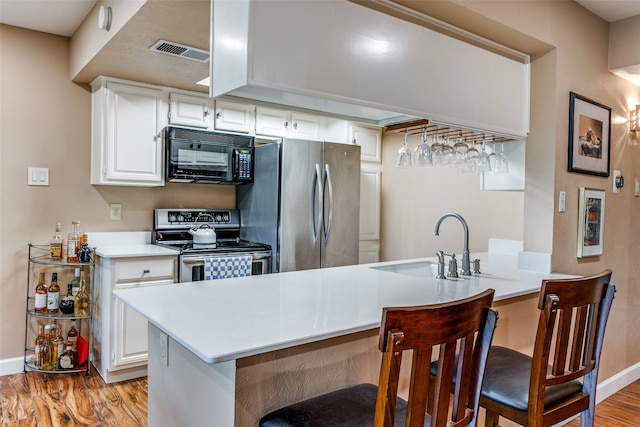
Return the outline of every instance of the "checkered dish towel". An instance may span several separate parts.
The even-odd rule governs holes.
[[[204,265],[204,280],[214,280],[218,279],[251,276],[252,266],[252,255],[245,255],[243,256],[213,257],[205,258]]]

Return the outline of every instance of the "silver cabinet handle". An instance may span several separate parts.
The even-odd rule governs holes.
[[[288,128],[289,123],[287,122],[289,121],[285,121],[284,124],[284,128]]]
[[[221,117],[221,113],[219,112],[217,112],[215,117],[218,119],[222,118]]]
[[[148,269],[144,269],[143,272],[143,274],[149,274],[150,272],[150,270]]]

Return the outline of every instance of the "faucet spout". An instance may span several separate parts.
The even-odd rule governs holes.
[[[440,225],[445,218],[451,217],[455,218],[462,224],[464,233],[462,264],[461,275],[471,275],[470,255],[469,248],[469,231],[467,223],[462,216],[456,213],[446,213],[439,218],[436,223],[434,230],[434,235],[439,236],[439,231]]]

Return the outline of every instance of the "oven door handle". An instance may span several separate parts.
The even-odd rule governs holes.
[[[214,258],[212,257],[206,257],[191,257],[182,259],[182,263],[186,265],[203,265],[206,258]],[[267,260],[271,257],[271,253],[266,253],[262,254],[251,254],[252,258],[252,262],[263,260]],[[218,258],[228,258],[232,256],[222,256]]]

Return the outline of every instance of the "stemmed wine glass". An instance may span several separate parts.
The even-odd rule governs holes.
[[[477,158],[477,162],[476,173],[478,174],[482,174],[491,172],[490,155],[486,151],[486,144],[483,138],[481,149],[479,154]]]
[[[495,166],[494,164],[493,172],[499,174],[507,174],[509,171],[508,161],[508,157],[504,153],[504,142],[501,142],[501,152],[496,157]]]
[[[423,167],[432,165],[432,151],[430,147],[427,142],[427,131],[426,126],[421,136],[421,140],[420,144],[416,147],[415,154],[415,166],[419,167]]]
[[[398,154],[397,160],[396,167],[401,168],[408,168],[412,167],[413,162],[412,155],[412,151],[408,145],[407,140],[408,132],[405,130],[403,146],[399,149]]]

